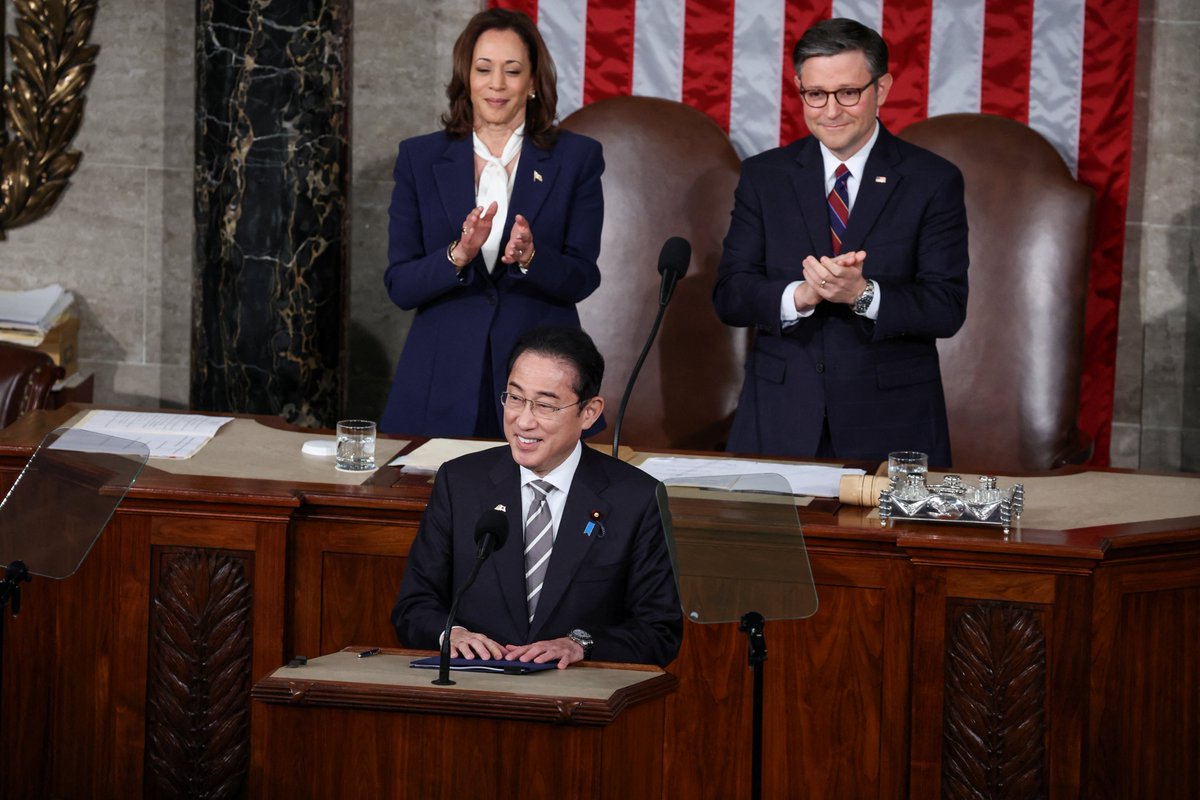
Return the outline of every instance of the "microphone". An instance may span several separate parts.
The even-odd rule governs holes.
[[[661,276],[659,307],[650,333],[626,385],[614,427],[612,455],[617,458],[621,427],[633,387],[656,336],[668,303],[673,293],[676,283],[686,274],[691,258],[691,246],[687,239],[676,236],[668,239],[661,249],[658,261],[658,271]]]
[[[660,306],[664,307],[668,304],[677,282],[684,277],[688,269],[691,256],[691,245],[687,240],[681,237],[671,237],[664,244],[660,252],[658,263],[658,271],[662,277],[660,291]]]
[[[435,685],[452,685],[456,683],[449,679],[450,635],[459,602],[463,594],[473,583],[482,565],[494,550],[500,549],[507,540],[509,527],[506,515],[500,508],[485,510],[480,516],[475,526],[474,537],[477,547],[476,560],[467,578],[454,595],[443,633],[440,651],[438,678],[431,682]]]

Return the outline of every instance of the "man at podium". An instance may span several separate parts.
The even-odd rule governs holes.
[[[605,404],[599,394],[605,362],[587,333],[574,329],[543,327],[520,338],[509,357],[507,389],[502,395],[505,446],[457,458],[441,466],[409,557],[392,621],[405,646],[434,649],[439,646],[454,592],[466,580],[476,560],[475,524],[485,510],[505,510],[509,524],[508,542],[497,549],[460,600],[450,643],[451,657],[557,662],[560,669],[583,659],[666,665],[676,657],[682,637],[681,608],[656,498],[657,481],[642,471],[580,443],[581,434],[599,417]]]

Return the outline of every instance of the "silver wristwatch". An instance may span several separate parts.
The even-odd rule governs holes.
[[[868,281],[865,289],[852,303],[853,312],[859,315],[865,315],[870,307],[874,297],[875,285],[872,281]]]
[[[584,659],[590,658],[594,643],[593,637],[587,631],[580,629],[573,629],[567,636],[573,641],[580,645],[584,652]]]

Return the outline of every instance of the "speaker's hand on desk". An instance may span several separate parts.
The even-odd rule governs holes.
[[[584,660],[585,655],[581,645],[569,637],[564,637],[556,639],[536,642],[522,646],[508,645],[505,649],[505,659],[525,662],[546,663],[557,660],[557,669],[565,669],[569,664]]]
[[[481,634],[470,631],[460,627],[454,627],[451,632],[450,649],[450,656],[470,659],[478,657],[484,659],[500,659],[505,656],[504,649],[496,642]]]

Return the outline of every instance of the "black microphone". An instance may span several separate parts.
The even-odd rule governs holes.
[[[691,258],[691,246],[687,239],[675,236],[668,239],[661,249],[658,261],[658,270],[661,276],[659,307],[650,333],[626,385],[614,427],[612,454],[617,457],[619,446],[620,432],[623,420],[633,387],[656,336],[668,303],[673,293],[676,283],[686,274]]]
[[[660,252],[658,263],[658,271],[662,277],[660,291],[660,307],[664,307],[668,304],[677,282],[684,277],[688,269],[691,256],[691,245],[687,240],[681,237],[671,237],[664,244]]]
[[[501,548],[507,539],[509,527],[505,513],[497,508],[484,511],[479,518],[475,526],[474,539],[477,545],[476,558],[470,574],[454,595],[443,633],[440,652],[438,678],[431,682],[436,685],[454,685],[455,681],[449,680],[450,634],[459,601],[465,592],[473,583],[483,563],[493,551]]]

